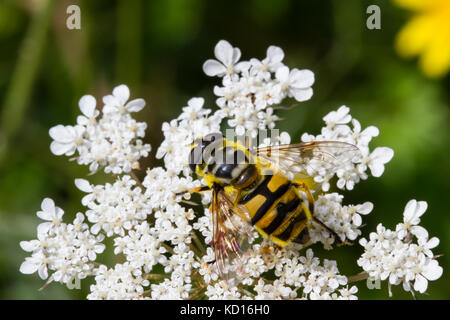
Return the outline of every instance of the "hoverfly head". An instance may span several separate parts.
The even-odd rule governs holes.
[[[211,133],[203,137],[198,138],[193,141],[191,145],[191,149],[189,157],[189,166],[192,171],[196,172],[197,165],[204,166],[206,164],[207,158],[211,154],[211,150],[217,146],[222,145],[223,137],[222,133]]]

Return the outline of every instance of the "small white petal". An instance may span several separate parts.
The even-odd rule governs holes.
[[[357,212],[360,214],[366,215],[370,213],[373,209],[374,206],[373,203],[369,202],[365,202],[364,204],[360,205],[357,206]]]
[[[269,46],[269,48],[267,50],[267,57],[274,63],[281,62],[284,58],[284,54],[283,50],[279,47],[275,46]]]
[[[441,277],[443,273],[443,269],[438,263],[436,260],[431,260],[425,267],[423,271],[422,270],[422,275],[427,278],[427,279],[432,281],[436,280]]]
[[[21,248],[25,251],[30,252],[31,252],[38,248],[40,243],[38,240],[33,240],[29,241],[22,241],[19,243]]]
[[[49,134],[53,140],[64,143],[69,143],[73,141],[73,138],[68,129],[68,128],[62,125],[58,125],[51,128],[50,127]]]
[[[420,217],[424,214],[427,209],[428,205],[426,201],[421,201],[417,202],[415,199],[409,201],[405,207],[403,215],[404,216],[404,220],[405,222],[409,222],[413,224],[418,224],[420,221]]]
[[[40,277],[40,278],[44,280],[48,278],[48,273],[47,266],[45,265],[40,265],[38,269],[38,274]]]
[[[414,290],[420,292],[420,293],[424,293],[426,291],[428,284],[428,282],[426,278],[420,275],[417,275],[416,278],[414,285]]]
[[[283,66],[279,68],[278,68],[275,75],[277,80],[280,80],[278,81],[283,82],[287,80],[289,76],[289,68],[287,66]]]
[[[241,52],[239,48],[233,48],[233,51],[232,64],[236,64],[239,60],[241,56]]]
[[[71,143],[62,143],[55,141],[53,141],[50,145],[50,149],[53,154],[58,155],[64,155],[62,154],[72,155],[76,149],[75,145]]]
[[[129,88],[125,85],[119,85],[113,89],[113,95],[117,98],[118,98],[122,106],[123,105],[124,105],[129,98],[130,94]]]
[[[307,88],[312,86],[314,82],[314,73],[311,71],[306,69],[304,70],[293,69],[291,72],[290,77],[291,83],[291,87],[298,88]]]
[[[415,216],[415,214],[417,206],[417,201],[413,199],[414,200],[410,200],[406,205],[403,214],[405,223],[407,221],[411,221]]]
[[[21,264],[20,268],[20,272],[26,274],[31,274],[37,271],[37,270],[39,266],[36,264],[29,261],[25,261]]]
[[[102,110],[105,114],[117,112],[118,111],[117,106],[119,104],[105,104],[105,105]],[[117,101],[117,99],[113,100],[116,101]]]
[[[229,66],[233,64],[233,59],[234,55],[238,54],[238,52],[235,52],[233,48],[229,42],[225,40],[220,40],[216,45],[214,51],[216,58],[220,61],[226,66]],[[240,56],[240,51],[239,54]]]
[[[357,226],[360,226],[362,223],[362,219],[360,215],[356,214],[354,216],[353,214],[352,220],[353,224]]]
[[[75,179],[75,184],[78,189],[84,192],[89,193],[93,191],[93,189],[90,183],[85,179]]]
[[[102,98],[104,105],[116,106],[120,104],[118,100],[115,96],[111,95],[107,95]]]
[[[204,99],[200,97],[193,97],[195,98],[191,98],[188,102],[188,105],[194,108],[195,109],[200,109],[202,108],[204,103]]]
[[[85,116],[89,118],[94,117],[95,113],[96,103],[96,99],[91,95],[84,95],[79,101],[79,107],[81,111]]]
[[[203,65],[203,70],[206,75],[211,76],[217,76],[222,75],[226,73],[226,67],[222,64],[215,60],[209,59],[211,60],[207,60]]]
[[[240,72],[248,70],[250,68],[251,64],[250,62],[243,61],[238,63],[234,66],[235,71],[242,71]]]
[[[440,241],[437,237],[434,237],[430,239],[427,243],[426,247],[429,249],[431,249],[437,247],[439,245]]]
[[[44,198],[41,204],[41,208],[44,212],[48,212],[52,214],[54,214],[55,210],[55,205],[54,201],[50,198]]]
[[[39,224],[37,228],[37,232],[39,240],[40,239],[42,239],[46,237],[46,235],[52,226],[52,222],[45,222],[40,224]]]
[[[411,229],[411,233],[418,238],[420,238],[424,239],[428,238],[428,233],[426,229],[420,226],[412,226]]]
[[[385,147],[377,147],[371,154],[371,158],[374,159],[376,159],[384,164],[385,163],[389,162],[392,158],[394,154],[393,150],[391,148]]]
[[[384,164],[376,162],[377,163],[371,163],[368,165],[371,171],[372,176],[376,177],[380,177],[383,173],[385,168],[384,165]]]
[[[426,211],[428,206],[427,202],[423,201],[418,201],[417,203],[418,205],[416,211],[416,215],[414,215],[418,218],[422,216]]]
[[[126,108],[128,112],[138,112],[144,108],[145,106],[145,100],[140,98],[132,100],[128,104],[127,102]]]
[[[311,88],[305,89],[291,88],[292,94],[293,92],[294,97],[297,101],[302,102],[308,100],[312,97],[313,93],[313,89]]]
[[[364,135],[367,135],[371,137],[375,137],[379,135],[379,129],[377,127],[373,126],[370,126],[368,127],[363,131]]]

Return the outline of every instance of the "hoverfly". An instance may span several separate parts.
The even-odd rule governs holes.
[[[316,162],[329,164],[334,158],[334,154],[356,154],[359,150],[355,145],[337,141],[318,141],[279,145],[252,149],[224,138],[221,133],[213,133],[195,140],[191,145],[189,164],[192,171],[205,180],[207,185],[180,193],[196,193],[212,189],[212,202],[210,207],[213,223],[213,242],[216,263],[221,277],[228,272],[224,269],[237,258],[241,258],[245,251],[247,235],[236,219],[240,219],[249,224],[263,236],[270,239],[277,245],[282,247],[291,242],[306,244],[309,240],[308,230],[311,221],[318,224],[336,238],[338,244],[344,244],[338,234],[313,216],[314,208],[314,201],[308,186],[303,182],[308,175],[298,176],[298,165],[308,165]]]

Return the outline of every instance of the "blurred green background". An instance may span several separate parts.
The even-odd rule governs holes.
[[[427,295],[419,295],[419,299],[448,299],[450,295],[449,261],[450,237],[450,217],[446,197],[450,195],[449,134],[450,77],[433,80],[425,78],[414,60],[402,60],[394,50],[395,35],[411,15],[388,1],[334,0],[312,1],[266,0],[241,1],[171,0],[72,1],[22,0],[1,0],[0,8],[0,204],[0,299],[82,299],[89,290],[89,282],[83,282],[81,290],[70,290],[58,284],[52,284],[43,291],[37,291],[44,283],[36,276],[19,274],[19,266],[28,254],[19,248],[19,241],[36,239],[37,211],[43,198],[50,197],[65,210],[66,221],[70,221],[77,211],[83,211],[80,201],[82,194],[74,187],[73,178],[87,177],[88,169],[50,153],[48,129],[57,124],[73,124],[79,112],[77,101],[83,94],[91,93],[99,99],[123,82],[130,87],[132,97],[144,97],[148,106],[136,116],[149,124],[146,140],[153,145],[151,156],[141,164],[145,167],[160,164],[153,156],[162,139],[161,124],[177,116],[190,97],[203,96],[211,107],[215,100],[212,90],[218,79],[207,77],[202,71],[202,63],[213,56],[213,49],[218,40],[225,39],[241,49],[243,59],[264,58],[268,46],[273,44],[284,48],[287,66],[312,69],[316,77],[313,99],[293,109],[281,111],[279,126],[298,140],[303,132],[318,134],[325,114],[344,104],[350,107],[352,115],[361,121],[363,127],[375,124],[382,132],[370,146],[389,146],[396,151],[382,178],[363,181],[352,192],[345,192],[345,203],[373,202],[376,208],[365,220],[364,237],[381,222],[390,229],[401,220],[404,206],[409,199],[426,200],[429,206],[421,224],[442,241],[434,252],[445,254],[439,260],[445,272],[439,280],[430,282]],[[363,252],[358,244],[326,252],[316,251],[323,258],[336,259],[341,272],[349,276],[361,271],[354,260]],[[366,6],[375,3],[381,7],[381,30],[366,29]],[[66,27],[67,7],[76,3],[81,9],[81,30],[70,30]],[[360,299],[387,299],[387,286],[382,284],[381,290],[368,290],[364,282],[358,283]],[[411,299],[410,295],[395,287],[393,299]],[[100,173],[88,178],[94,182],[105,181],[105,176]],[[106,255],[105,260],[114,258]]]

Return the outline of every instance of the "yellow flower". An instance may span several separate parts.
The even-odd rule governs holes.
[[[420,56],[419,63],[423,71],[427,76],[436,78],[445,75],[450,68],[450,0],[392,0],[399,6],[414,11],[414,14],[410,21],[404,26],[397,36],[396,43],[396,48],[400,55],[405,57]]]

